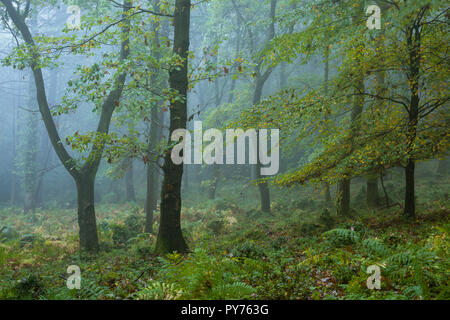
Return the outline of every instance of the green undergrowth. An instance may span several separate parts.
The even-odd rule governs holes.
[[[101,245],[100,253],[93,255],[80,254],[78,247],[76,212],[72,210],[55,210],[39,211],[33,216],[26,216],[13,209],[5,209],[0,212],[0,299],[449,299],[449,234],[450,226],[448,205],[445,200],[433,201],[419,207],[416,221],[403,220],[400,207],[376,210],[360,210],[349,217],[336,217],[332,209],[320,205],[310,209],[311,203],[272,203],[273,210],[271,214],[245,209],[222,199],[206,202],[200,207],[182,208],[182,229],[191,251],[188,255],[172,254],[161,257],[153,253],[156,235],[143,233],[144,213],[136,205],[104,206],[97,207],[98,229]],[[81,267],[81,289],[68,289],[66,284],[68,265]],[[366,283],[369,276],[366,269],[374,264],[381,270],[381,289],[369,290]],[[156,213],[155,231],[159,218]]]

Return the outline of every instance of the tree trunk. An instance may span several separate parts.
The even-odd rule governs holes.
[[[270,200],[270,191],[267,182],[262,183],[258,184],[259,192],[260,190],[261,202],[261,210],[264,212],[269,212],[271,211]]]
[[[270,190],[268,185],[265,180],[258,183],[258,187],[260,195],[261,211],[264,212],[271,212],[270,199]],[[257,83],[255,90],[253,102],[254,105],[260,102],[262,91],[265,81],[259,80]],[[259,134],[256,140],[257,146],[256,148],[258,157],[257,155],[258,162],[253,168],[253,175],[255,179],[260,179],[261,177],[260,173],[261,165],[259,162]]]
[[[359,119],[364,107],[364,96],[361,94],[365,91],[364,82],[364,71],[362,65],[358,59],[356,62],[360,72],[355,81],[354,85],[355,85],[352,111],[351,111],[350,134],[350,142],[352,145],[353,150],[353,137],[359,133],[360,126]],[[337,211],[339,214],[346,215],[350,213],[350,189],[351,179],[345,179],[340,182],[338,197],[339,197]],[[358,19],[358,16],[353,16],[353,23]],[[361,11],[357,14],[360,15]]]
[[[379,204],[378,180],[378,178],[376,177],[368,177],[366,183],[367,187],[367,191],[366,198],[368,207],[372,208],[376,208]]]
[[[405,168],[405,199],[404,216],[408,218],[414,219],[415,215],[415,186],[414,175],[415,171],[414,154],[414,146],[417,135],[417,126],[419,118],[419,107],[420,101],[419,90],[421,50],[421,44],[420,40],[421,36],[419,27],[414,24],[409,28],[407,30],[406,37],[407,47],[409,51],[409,61],[408,80],[410,92],[410,103],[408,111],[407,144],[407,150],[406,152],[408,156],[407,164]]]
[[[24,143],[22,146],[23,164],[23,169],[24,177],[23,181],[24,185],[24,213],[26,214],[30,211],[34,213],[36,206],[35,195],[37,183],[37,163],[38,141],[38,121],[37,114],[34,113],[35,103],[35,97],[33,89],[34,84],[32,76],[30,73],[29,84],[29,95],[28,107],[31,111],[26,111],[25,122],[21,130],[23,135]]]
[[[92,252],[97,251],[99,246],[98,241],[94,201],[94,187],[95,175],[85,174],[76,179],[78,202],[78,222],[79,226],[80,248]]]
[[[135,202],[136,200],[135,192],[134,187],[133,163],[133,159],[127,159],[126,162],[126,171],[125,175],[126,191],[126,201],[129,202]]]
[[[404,216],[410,218],[415,218],[415,183],[414,179],[415,173],[415,164],[413,160],[409,160],[407,165],[405,169],[405,184],[406,188],[405,193],[405,201]]]
[[[182,235],[180,218],[181,212],[181,187],[183,171],[183,164],[175,165],[171,160],[171,147],[165,154],[163,169],[164,175],[161,194],[161,215],[160,224],[155,251],[158,253],[168,253],[176,251],[180,253],[187,253],[188,247]],[[183,64],[178,70],[174,69],[170,70],[169,75],[170,88],[179,94],[183,98],[173,102],[170,108],[170,122],[169,139],[175,130],[186,128],[187,116],[188,67],[188,54],[190,39],[190,20],[191,0],[176,0],[175,4],[174,21],[174,53],[180,55],[183,60]]]
[[[157,192],[159,181],[159,176],[157,170],[156,164],[152,162],[147,164],[147,182],[146,199],[145,210],[146,214],[145,231],[147,233],[153,233],[153,219],[154,221],[153,213],[157,208]]]
[[[158,159],[155,159],[156,145],[160,137],[160,129],[156,124],[158,117],[158,109],[154,106],[152,110],[151,117],[152,121],[150,131],[148,143],[149,161],[147,164],[147,180],[146,199],[145,210],[146,214],[145,231],[147,233],[153,233],[153,213],[157,208],[157,199],[159,184]],[[161,124],[163,119],[160,117],[159,119]]]
[[[216,195],[216,191],[219,178],[220,170],[218,165],[217,164],[213,164],[211,170],[212,168],[211,181],[210,179],[211,182],[209,186],[208,192],[209,198],[210,200],[214,200]]]
[[[350,181],[351,180],[347,179],[346,180],[342,180],[338,185],[337,200],[337,214],[340,215],[348,215],[350,212]]]
[[[329,76],[329,55],[330,47],[328,44],[325,49],[325,56],[324,77],[324,92],[326,98],[328,96]],[[325,199],[325,203],[330,204],[331,202],[331,196],[329,183],[325,182],[325,193],[324,195]]]
[[[325,201],[327,204],[331,203],[331,198],[330,185],[327,183],[325,183]]]
[[[163,102],[161,102],[156,105],[153,105],[151,111],[151,119],[150,128],[148,136],[148,145],[147,149],[148,153],[147,174],[146,199],[145,206],[146,219],[145,224],[145,233],[153,233],[153,228],[154,218],[153,214],[157,207],[157,200],[159,189],[160,175],[158,171],[158,165],[159,157],[156,157],[157,148],[156,147],[161,137],[164,124],[164,113],[160,106]],[[159,30],[160,24],[155,21],[152,26],[152,30],[155,34],[154,47],[159,48],[160,46]],[[159,79],[159,70],[153,70],[150,80],[153,86],[163,89]],[[157,60],[161,58],[161,55],[158,49],[152,49],[154,55]],[[160,8],[158,0],[154,0],[153,5],[158,12]]]
[[[259,104],[261,99],[264,85],[270,76],[274,69],[273,67],[268,67],[264,73],[261,72],[262,65],[262,61],[257,61],[255,68],[254,86],[253,105]],[[261,210],[264,212],[270,212],[270,190],[266,181],[263,181],[258,184],[260,194]],[[275,19],[277,3],[277,0],[270,0],[270,16],[271,22],[269,26],[267,42],[270,42],[275,36]],[[257,144],[258,164],[250,167],[250,172],[253,179],[261,179],[260,170],[261,166],[259,163],[259,137],[257,140]],[[233,5],[240,20],[245,23],[245,19],[243,18],[234,1],[233,0]],[[253,34],[249,31],[251,45],[253,51]]]
[[[16,144],[17,124],[18,108],[13,108],[12,131],[12,156],[13,162],[12,160],[11,181],[10,206],[15,206],[17,177],[15,170],[16,172]],[[23,86],[19,85],[19,92],[17,100],[17,106],[20,106],[21,103],[22,87]]]

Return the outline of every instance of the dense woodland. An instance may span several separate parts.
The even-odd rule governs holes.
[[[449,80],[449,2],[435,0],[0,0],[0,299],[412,299],[450,299],[449,145],[450,141]],[[279,171],[273,175],[260,174],[267,165],[258,146],[255,163],[251,163],[250,146],[244,161],[226,164],[214,150],[215,163],[174,164],[172,153],[178,141],[171,138],[181,128],[196,136],[194,126],[201,121],[204,131],[213,128],[224,136],[228,129],[256,130],[279,129]],[[70,289],[68,266],[77,266],[81,272],[81,287]],[[369,288],[368,280],[374,265],[380,270],[379,288]],[[217,134],[213,140],[200,136],[200,148],[220,142]],[[273,134],[270,155],[275,155]]]

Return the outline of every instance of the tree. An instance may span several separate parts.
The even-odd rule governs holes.
[[[156,245],[156,253],[167,253],[176,251],[180,253],[187,253],[188,247],[183,237],[180,218],[181,214],[181,186],[183,171],[183,165],[176,165],[172,162],[171,155],[171,149],[170,147],[165,151],[163,170],[164,175],[163,179],[161,195],[161,212],[160,225]],[[173,52],[181,58],[180,66],[176,67],[172,67],[169,72],[169,79],[170,89],[180,97],[171,101],[170,109],[170,121],[169,138],[175,130],[186,128],[187,114],[187,97],[189,81],[188,80],[188,55],[190,40],[190,22],[191,0],[176,0],[174,12],[174,35]]]
[[[58,157],[66,169],[76,182],[78,201],[78,218],[80,241],[80,248],[90,251],[97,251],[99,247],[95,214],[94,199],[94,186],[95,178],[101,159],[105,144],[105,140],[93,145],[87,162],[81,166],[77,166],[75,159],[70,156],[61,140],[49,107],[41,65],[42,56],[37,49],[35,41],[25,20],[30,10],[30,1],[22,13],[20,7],[14,5],[12,0],[1,0],[10,18],[19,31],[24,41],[30,56],[29,66],[33,73],[36,88],[39,110],[43,119],[47,132]],[[114,110],[119,102],[126,78],[126,72],[122,72],[116,77],[114,86],[105,99],[101,107],[101,114],[96,133],[100,136],[108,134],[109,127]],[[128,36],[130,29],[130,25],[127,14],[131,6],[131,0],[124,0],[123,11],[122,39],[120,53],[120,61],[126,60],[129,54],[129,41]]]
[[[252,123],[270,123],[284,125],[285,135],[294,134],[304,139],[308,134],[316,146],[315,156],[297,169],[277,178],[276,182],[283,185],[311,182],[332,183],[342,181],[341,188],[343,199],[340,212],[349,212],[349,179],[358,176],[373,176],[393,167],[405,167],[405,198],[404,215],[409,218],[415,217],[415,202],[414,183],[415,161],[434,158],[445,153],[449,144],[445,128],[448,118],[443,107],[449,102],[449,96],[443,85],[448,74],[448,60],[445,55],[449,45],[444,40],[447,9],[443,1],[403,1],[389,4],[383,15],[383,34],[373,38],[366,26],[364,19],[353,19],[363,12],[363,6],[347,1],[339,1],[337,5],[328,3],[320,6],[313,4],[311,9],[316,12],[316,16],[304,30],[296,34],[280,37],[274,41],[271,50],[280,61],[302,53],[309,55],[322,47],[323,36],[328,35],[337,42],[333,49],[342,56],[337,75],[330,83],[330,95],[324,98],[320,87],[283,91],[260,104],[258,110],[254,108],[244,115]],[[383,53],[381,53],[379,43],[383,43]]]
[[[160,158],[157,148],[159,142],[161,138],[161,134],[164,120],[164,109],[160,107],[165,103],[162,99],[158,99],[157,102],[152,105],[150,118],[151,120],[148,136],[147,149],[148,153],[146,191],[145,210],[146,214],[145,231],[147,233],[153,233],[153,213],[157,208],[157,204],[158,192],[160,184],[159,162]],[[152,25],[152,30],[154,33],[154,39],[152,49],[153,55],[157,61],[161,60],[160,43],[160,31],[161,23],[155,22]],[[166,86],[166,79],[163,72],[155,69],[151,74],[150,81],[153,87],[162,91]],[[154,5],[158,12],[159,8],[158,0],[154,0]]]
[[[274,70],[274,66],[271,66],[262,71],[263,59],[254,56],[255,62],[253,77],[253,82],[254,88],[252,102],[253,105],[257,105],[260,103],[264,86],[267,81]],[[258,186],[260,194],[261,208],[262,212],[270,212],[270,190],[267,181],[263,180],[258,182]],[[271,0],[270,15],[270,21],[267,43],[269,43],[275,36],[275,19],[277,0]],[[259,155],[258,158],[258,164],[252,167],[253,171],[252,177],[257,180],[261,179],[260,172],[261,165],[259,162]],[[251,54],[256,55],[254,44],[255,36],[251,30],[247,25],[247,30],[249,34],[251,46]],[[234,0],[232,0],[234,8],[242,24],[248,25],[248,22],[247,22],[238,8]],[[259,141],[257,138],[257,150],[259,147]],[[258,150],[257,154],[259,154]]]

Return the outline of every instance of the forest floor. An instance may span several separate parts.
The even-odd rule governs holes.
[[[273,214],[264,214],[255,210],[247,210],[223,200],[204,202],[201,207],[185,207],[182,212],[183,230],[192,252],[186,256],[175,254],[159,256],[153,254],[156,235],[141,233],[145,214],[134,204],[97,206],[98,227],[101,249],[97,255],[80,255],[78,248],[76,210],[47,209],[25,216],[17,209],[1,209],[0,214],[0,299],[450,299],[449,218],[448,197],[441,196],[436,200],[430,200],[419,206],[416,221],[406,221],[401,215],[402,210],[399,206],[375,210],[358,210],[348,217],[336,217],[323,207],[316,207],[307,200],[284,204],[273,202]],[[381,273],[381,290],[370,290],[367,286],[367,268],[372,265],[379,265]],[[67,269],[71,265],[79,266],[81,271],[81,289],[68,289],[66,285]]]

